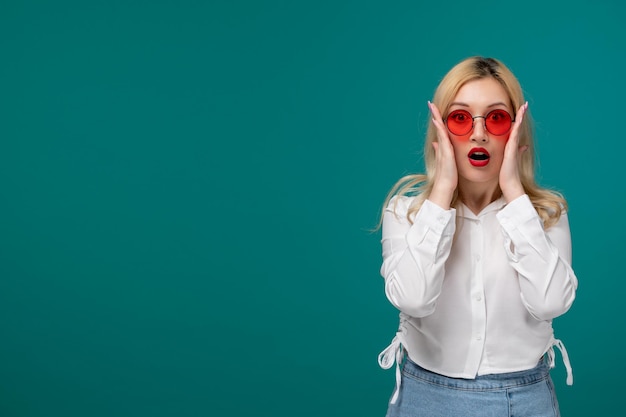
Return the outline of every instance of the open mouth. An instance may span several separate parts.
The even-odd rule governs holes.
[[[472,148],[468,154],[470,164],[477,167],[481,167],[486,166],[489,162],[490,156],[487,150],[483,148]]]

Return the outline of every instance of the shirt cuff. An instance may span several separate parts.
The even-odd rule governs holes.
[[[446,235],[450,235],[454,234],[454,228],[455,224],[454,220],[456,216],[456,210],[453,208],[445,210],[436,204],[428,200],[425,200],[422,205],[415,218],[415,223],[422,223],[428,226],[428,228],[438,234]]]
[[[529,198],[527,194],[523,194],[523,195],[515,199],[506,205],[501,211],[495,215],[502,226],[509,226],[514,228],[534,218],[538,218],[538,214]]]

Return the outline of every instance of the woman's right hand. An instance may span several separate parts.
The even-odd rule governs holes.
[[[429,107],[432,115],[432,121],[436,129],[437,135],[437,142],[432,142],[436,157],[436,170],[433,188],[428,199],[446,210],[450,209],[450,204],[458,184],[458,175],[455,157],[454,150],[448,135],[448,132],[438,108],[432,103],[428,102]]]

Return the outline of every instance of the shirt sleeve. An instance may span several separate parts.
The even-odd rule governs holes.
[[[509,258],[509,264],[518,272],[522,302],[533,317],[539,320],[550,320],[565,313],[571,306],[574,300],[578,282],[571,266],[571,239],[567,213],[563,213],[556,224],[545,230],[539,216],[527,195],[523,195],[511,202],[496,215],[502,227],[505,239],[505,248]]]
[[[407,197],[394,197],[386,208],[383,218],[382,243],[383,261],[381,274],[385,280],[385,293],[390,302],[403,313],[415,317],[425,317],[433,312],[442,287],[445,270],[445,263],[449,255],[455,229],[455,209],[446,210],[427,200],[422,205],[416,215],[412,224],[407,220],[406,215],[412,199]]]

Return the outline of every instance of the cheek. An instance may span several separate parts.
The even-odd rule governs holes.
[[[506,145],[506,138],[503,138],[496,141],[498,142],[493,144],[497,146],[494,146],[491,152],[491,155],[494,160],[502,161],[504,157],[504,153]]]
[[[471,133],[471,131],[469,134],[461,136],[450,134],[449,135],[451,142],[454,145],[455,142],[462,143],[466,143],[470,141]]]
[[[458,163],[465,158],[468,150],[468,139],[464,139],[457,137],[451,139],[451,143],[454,151],[455,159]]]

